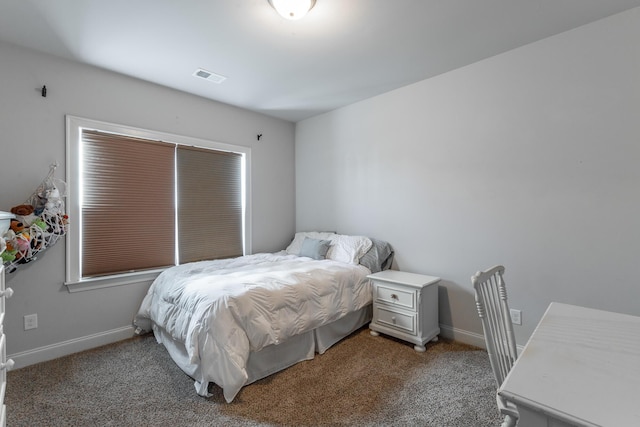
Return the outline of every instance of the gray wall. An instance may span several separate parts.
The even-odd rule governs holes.
[[[439,300],[440,320],[447,334],[475,343],[482,332],[475,310],[470,278],[477,270],[504,263],[511,307],[522,310],[523,326],[515,326],[519,345],[524,344],[551,300],[640,315],[640,292],[637,269],[640,252],[640,82],[640,31],[640,9],[635,9],[448,73],[296,124],[296,230],[336,230],[344,233],[369,235],[390,241],[395,248],[398,269],[443,277]]]
[[[65,179],[65,114],[244,146],[252,148],[253,252],[273,251],[285,248],[294,234],[295,209],[294,156],[294,124],[190,95],[113,73],[0,43],[0,142],[0,211],[24,202],[48,173],[50,163],[59,162],[57,177]],[[7,303],[5,330],[8,337],[8,353],[16,357],[19,366],[131,335],[131,322],[149,284],[116,287],[69,294],[64,285],[65,241],[42,253],[38,260],[7,276],[7,286],[14,288],[15,294]],[[38,313],[39,328],[23,332],[23,315]],[[42,98],[38,89],[46,84],[49,96]],[[149,221],[153,224],[153,212],[149,212]],[[256,135],[260,133],[264,135],[258,143]]]

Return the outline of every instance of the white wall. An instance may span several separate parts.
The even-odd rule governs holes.
[[[504,263],[511,306],[522,310],[523,326],[515,326],[519,344],[523,345],[551,300],[640,315],[640,290],[637,265],[640,254],[640,44],[640,9],[635,9],[421,82],[296,124],[296,230],[317,229],[367,235],[387,240],[395,247],[398,268],[443,277],[439,300],[440,321],[450,335],[472,342],[483,332],[475,310],[470,278],[477,270]]]
[[[287,246],[294,233],[295,210],[294,155],[294,124],[211,101],[106,71],[59,59],[6,44],[0,44],[0,197],[0,210],[6,210],[25,201],[48,173],[50,163],[59,162],[57,177],[65,178],[65,114],[244,146],[252,147],[252,244],[254,252],[279,250]],[[7,275],[7,286],[14,288],[15,296],[8,301],[5,328],[8,338],[8,351],[20,366],[54,355],[60,355],[131,335],[131,323],[149,284],[125,286],[69,294],[64,285],[65,241],[42,253],[37,261],[24,266],[14,273]],[[38,313],[39,328],[23,332],[23,315]],[[48,97],[42,98],[39,91],[43,84],[48,87]],[[149,212],[149,222],[153,224],[153,212]],[[264,134],[259,143],[255,137]]]

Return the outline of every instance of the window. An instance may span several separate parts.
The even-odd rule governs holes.
[[[67,237],[67,287],[72,291],[151,280],[166,267],[193,261],[234,257],[250,252],[248,188],[250,166],[250,148],[243,147],[67,116],[67,153],[68,209],[71,223]]]

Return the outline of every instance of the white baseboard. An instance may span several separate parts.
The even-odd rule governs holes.
[[[43,362],[120,341],[133,337],[135,334],[135,329],[131,326],[125,327],[58,343],[7,356],[15,361],[14,369],[20,368]],[[446,325],[440,324],[440,337],[457,341],[482,348],[486,348],[483,335],[459,329]],[[518,352],[522,350],[521,346],[518,346]]]
[[[440,324],[440,335],[444,338],[453,340],[461,342],[467,344],[476,346],[485,349],[486,347],[484,335],[471,332],[464,330],[458,329],[451,326],[447,325]]]
[[[78,338],[18,353],[8,355],[7,357],[14,360],[15,364],[13,369],[17,369],[39,363],[87,350],[120,341],[133,337],[135,329],[131,326],[119,328],[107,331],[96,334]]]
[[[463,343],[476,346],[482,348],[486,350],[486,343],[483,334],[479,334],[463,330],[458,329],[447,325],[439,324],[441,331],[440,335],[444,338],[455,340]],[[516,345],[518,354],[520,354],[525,347],[522,345]]]

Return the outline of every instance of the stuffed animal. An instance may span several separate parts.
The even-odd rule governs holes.
[[[16,259],[16,255],[17,251],[16,250],[8,251],[10,250],[6,250],[0,254],[0,258],[4,264],[5,263],[6,263],[14,261]]]
[[[22,232],[25,228],[24,223],[16,219],[11,219],[10,224],[10,228],[14,233],[18,234]]]
[[[31,205],[26,204],[22,204],[11,208],[11,213],[22,216],[33,214],[35,208]]]
[[[16,250],[17,248],[17,253],[15,254],[17,259],[21,259],[30,258],[30,237],[28,233],[23,232],[18,235],[15,240]]]
[[[4,263],[12,262],[16,259],[16,255],[19,251],[14,247],[14,243],[15,234],[9,230],[7,234],[12,234],[11,239],[7,238],[6,243],[6,247],[4,251],[0,255],[0,257]]]
[[[36,226],[40,228],[41,230],[46,231],[47,229],[47,225],[45,221],[40,218],[38,218],[33,222],[32,226]]]
[[[63,214],[64,204],[61,195],[60,191],[56,185],[51,185],[46,194],[47,201],[45,205],[45,209],[48,213],[53,214]]]
[[[17,220],[21,222],[27,227],[31,226],[38,218],[34,212],[34,207],[29,204],[23,204],[11,208],[11,213],[15,214]]]
[[[22,232],[16,239],[17,249],[21,252],[26,252],[29,250],[30,246],[30,235],[27,233]]]

